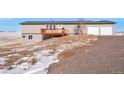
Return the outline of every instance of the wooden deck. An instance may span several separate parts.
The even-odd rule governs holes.
[[[66,34],[64,30],[60,29],[53,30],[41,29],[41,34],[44,35],[60,35],[65,36]]]

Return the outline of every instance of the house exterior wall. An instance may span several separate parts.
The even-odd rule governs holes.
[[[21,27],[22,37],[23,41],[28,42],[39,42],[45,39],[50,38],[53,36],[47,36],[49,35],[45,36],[41,35],[41,30],[42,28],[46,28],[46,25],[22,25]],[[66,30],[66,33],[70,35],[77,33],[76,32],[77,25],[65,25],[61,24],[61,29],[63,26]],[[29,36],[32,35],[32,39],[29,39]],[[55,25],[58,27],[59,27],[60,23],[59,25]]]
[[[43,36],[39,34],[26,34],[22,34],[22,40],[26,42],[39,42],[43,40]],[[30,37],[32,35],[32,39],[29,39],[29,35]]]
[[[41,35],[41,28],[46,28],[46,25],[22,25],[21,29],[22,33],[22,39],[27,42],[39,42],[45,39],[50,38],[52,37],[50,36],[45,36]],[[88,34],[88,27],[98,27],[100,32],[100,28],[103,27],[111,27],[112,29],[112,36],[114,33],[114,29],[115,25],[113,24],[91,24],[89,25],[87,24],[83,25],[85,24],[81,25],[82,31],[83,29],[83,34]],[[67,34],[72,35],[77,33],[77,25],[79,24],[59,24],[57,25],[56,26],[56,27],[60,27],[58,26],[61,25],[61,28],[64,27],[66,31]],[[32,35],[32,39],[29,39],[29,36]],[[100,33],[99,35],[101,35]]]
[[[22,33],[41,33],[41,28],[46,28],[46,25],[22,25],[21,29]],[[60,24],[62,25],[60,26],[65,28],[67,33],[69,34],[73,34],[77,32],[76,31],[77,25],[66,25]],[[57,25],[57,27],[58,27],[58,26]]]
[[[77,33],[76,31],[77,27],[77,25],[72,25],[68,24],[70,25],[61,25],[67,30],[66,33],[68,33],[70,35]]]
[[[26,42],[42,42],[40,41],[53,37],[48,35],[46,36],[40,34],[30,33],[22,33],[22,40]],[[30,36],[32,36],[32,39],[29,39]]]
[[[83,34],[87,34],[87,26],[88,25],[84,24],[82,25],[81,26],[81,27]]]
[[[46,28],[46,25],[22,25],[21,29],[22,33],[41,33],[41,28]]]
[[[41,31],[41,28],[46,28],[46,25],[22,25],[21,31],[23,32],[21,33],[39,33],[40,35]],[[114,32],[114,24],[92,24],[90,25],[81,25],[81,27],[83,31],[84,34],[88,34],[88,29],[86,28],[91,27],[112,27],[112,35]],[[71,25],[72,24],[68,24],[64,25],[66,24],[61,24],[61,27],[64,27],[66,29],[66,33],[70,35],[72,34],[76,34],[77,32],[77,24]]]
[[[41,35],[41,28],[46,28],[46,25],[22,25],[21,29],[22,33],[22,40],[26,42],[40,42],[45,39],[51,38],[51,36],[45,36]],[[29,39],[29,36],[32,35],[32,39]],[[23,38],[24,35],[25,38]]]

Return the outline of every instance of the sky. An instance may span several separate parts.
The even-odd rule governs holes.
[[[118,31],[123,31],[124,33],[124,18],[0,18],[0,31],[14,31],[19,32],[20,30],[21,25],[19,23],[27,21],[54,21],[52,20],[57,21],[78,21],[80,19],[87,20],[96,21],[103,20],[107,20],[116,22],[116,25],[115,30]]]

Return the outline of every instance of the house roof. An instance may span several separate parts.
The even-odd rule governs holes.
[[[22,25],[36,25],[49,24],[81,24],[79,23],[84,24],[114,24],[117,22],[109,21],[28,21],[20,23]]]

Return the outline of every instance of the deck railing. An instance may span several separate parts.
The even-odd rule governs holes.
[[[66,35],[65,29],[61,28],[57,28],[55,29],[41,29],[41,34],[44,35]]]

